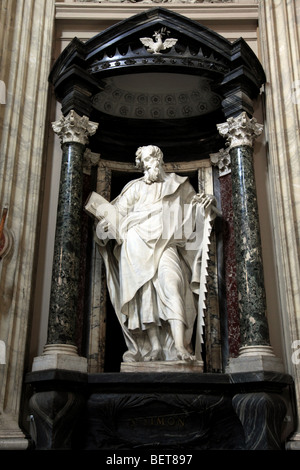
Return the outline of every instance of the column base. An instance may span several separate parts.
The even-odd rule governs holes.
[[[19,427],[16,421],[12,418],[3,413],[0,417],[0,450],[9,450],[13,451],[18,450],[26,450],[29,446],[29,442],[28,440]]]
[[[279,372],[281,373],[284,372],[284,367],[282,361],[276,357],[271,346],[248,346],[244,347],[240,347],[239,356],[235,358],[230,358],[226,370],[227,373],[252,372],[260,370],[266,371]]]
[[[29,444],[28,440],[26,439],[24,435],[16,436],[11,436],[1,437],[1,434],[0,437],[0,451],[3,450],[14,451],[21,450],[25,450],[28,448]]]
[[[42,356],[35,357],[33,361],[32,371],[38,371],[51,369],[55,369],[76,371],[80,372],[87,373],[87,359],[78,355],[77,352],[77,347],[72,345],[56,344],[51,345],[46,345]]]

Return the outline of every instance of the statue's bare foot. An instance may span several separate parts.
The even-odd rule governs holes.
[[[162,357],[162,353],[161,349],[153,349],[153,350],[146,355],[145,354],[144,361],[144,362],[157,361],[159,361],[163,359]]]
[[[177,355],[178,359],[188,362],[195,361],[195,356],[190,353],[185,349],[177,349]]]

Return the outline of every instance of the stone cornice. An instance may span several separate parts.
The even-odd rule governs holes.
[[[139,13],[152,7],[162,6],[166,9],[171,9],[175,12],[183,15],[193,20],[202,21],[222,21],[223,23],[237,21],[258,21],[258,4],[249,3],[245,4],[231,3],[191,3],[162,3],[162,4],[147,2],[133,3],[111,2],[107,1],[102,3],[81,2],[75,3],[65,3],[59,2],[55,3],[55,18],[58,20],[113,20],[118,21]]]

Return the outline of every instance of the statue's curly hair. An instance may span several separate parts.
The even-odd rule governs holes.
[[[150,145],[146,146],[143,146],[138,148],[135,155],[136,155],[135,164],[136,162],[136,167],[139,169],[143,169],[142,154],[143,149],[148,148],[152,149],[151,150],[151,154],[162,164],[163,164],[163,154],[162,150],[158,147],[154,145]]]

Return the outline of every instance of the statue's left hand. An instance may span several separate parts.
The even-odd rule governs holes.
[[[203,193],[198,193],[194,196],[193,201],[194,201],[201,205],[204,209],[208,209],[211,205],[216,206],[216,198],[212,195],[207,194]]]
[[[209,213],[214,215],[214,217],[217,216],[222,216],[221,212],[217,209],[217,203],[216,198],[212,195],[207,194],[203,193],[197,193],[193,198],[192,202],[199,204],[203,210],[206,215]]]

